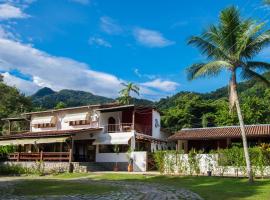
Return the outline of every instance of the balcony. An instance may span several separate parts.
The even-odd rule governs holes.
[[[151,135],[152,129],[152,127],[150,126],[143,125],[139,124],[127,123],[122,123],[118,124],[108,124],[104,126],[104,132],[108,133],[125,132],[130,132],[134,130],[139,133],[145,134],[147,135]]]
[[[134,125],[131,123],[122,123],[120,124],[108,124],[104,126],[104,132],[110,133],[123,132],[132,132],[130,131],[134,130]]]

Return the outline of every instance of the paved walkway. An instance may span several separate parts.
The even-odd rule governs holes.
[[[82,194],[74,195],[52,196],[17,196],[13,194],[12,187],[16,182],[24,180],[21,178],[0,178],[0,199],[12,200],[17,199],[15,200],[36,199],[51,200],[55,199],[66,200],[93,199],[98,200],[174,200],[178,199],[193,200],[203,200],[200,196],[188,190],[180,188],[176,188],[157,184],[143,183],[136,182],[116,181],[99,181],[83,179],[75,179],[71,181],[85,182],[93,184],[102,184],[106,185],[117,186],[121,188],[121,190],[97,195],[90,194],[86,195],[80,195]]]

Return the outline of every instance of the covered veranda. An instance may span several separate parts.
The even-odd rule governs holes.
[[[242,143],[241,135],[241,131],[239,126],[227,126],[225,127],[220,127],[198,128],[183,129],[170,137],[169,136],[169,141],[175,141],[177,150],[182,151],[188,153],[191,149],[200,150],[207,153],[212,150],[220,149],[229,148],[235,144],[241,145]],[[270,124],[263,124],[261,125],[246,125],[245,128],[248,144],[250,147],[259,145],[262,143],[270,143]]]
[[[30,132],[18,134],[2,136],[0,138],[0,146],[14,146],[15,152],[8,155],[8,159],[12,161],[60,161],[71,162],[76,160],[76,156],[75,151],[76,146],[73,139],[74,136],[79,133],[91,132],[93,129],[82,129],[78,130],[53,131],[35,132]]]

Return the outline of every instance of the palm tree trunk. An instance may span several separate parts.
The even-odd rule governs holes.
[[[252,167],[251,165],[250,158],[248,150],[247,140],[245,130],[244,123],[240,106],[237,90],[236,72],[233,69],[230,82],[230,90],[231,94],[230,94],[234,104],[235,104],[238,117],[241,131],[243,146],[246,163],[247,173],[249,180],[250,183],[254,182],[253,181]]]

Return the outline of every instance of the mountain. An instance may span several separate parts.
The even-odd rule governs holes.
[[[86,105],[100,104],[113,102],[114,100],[110,98],[105,97],[92,94],[93,93],[83,91],[67,90],[67,89],[56,92],[49,88],[43,88],[39,90],[36,93],[30,97],[32,100],[34,107],[41,109],[51,109],[56,107],[56,106],[59,102],[63,102],[67,107],[72,107]]]
[[[114,99],[101,96],[95,95],[89,92],[82,91],[68,90],[67,89],[56,92],[49,88],[46,87],[39,90],[29,98],[33,99],[32,100],[34,108],[34,110],[42,110],[55,108],[58,103],[61,102],[67,107],[71,107],[87,105],[100,104],[115,102],[116,100]],[[138,105],[152,105],[155,103],[149,100],[133,98],[131,102],[132,103]]]
[[[33,99],[37,98],[41,98],[45,96],[55,94],[56,92],[51,89],[47,87],[45,87],[39,90],[33,95],[32,96]]]

